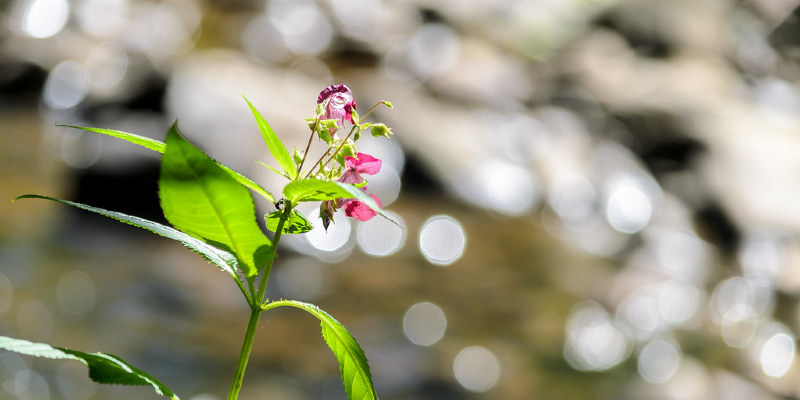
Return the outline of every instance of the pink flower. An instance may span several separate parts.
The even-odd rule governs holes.
[[[346,170],[339,179],[338,182],[357,184],[364,182],[365,179],[360,174],[373,175],[379,172],[382,164],[381,160],[367,154],[359,152],[355,157],[344,156]]]
[[[325,101],[322,117],[324,119],[334,119],[338,121],[337,124],[341,126],[346,119],[349,123],[354,123],[352,116],[352,112],[357,109],[357,105],[354,99],[352,91],[343,83],[338,85],[332,85],[326,88],[318,94],[317,104],[321,104]]]
[[[326,201],[321,204],[320,215],[323,221],[323,225],[326,229],[333,218],[334,210],[340,208],[344,209],[346,216],[354,218],[360,221],[366,221],[377,215],[377,212],[362,202],[353,198],[339,199]],[[381,160],[364,153],[358,153],[356,157],[345,156],[345,171],[338,180],[338,182],[353,184],[360,184],[366,181],[360,174],[373,175],[379,172],[382,164]],[[381,203],[378,197],[372,194],[368,194],[377,204],[381,208]],[[365,185],[359,188],[366,193],[367,186]]]
[[[349,199],[342,205],[346,216],[354,218],[360,221],[367,221],[378,214],[377,212],[362,202],[354,199]],[[381,203],[378,197],[372,194],[368,195],[376,202],[379,207],[381,207]]]

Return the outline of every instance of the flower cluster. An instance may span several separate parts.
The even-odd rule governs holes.
[[[373,136],[382,136],[387,137],[393,132],[382,123],[362,123],[357,111],[357,104],[350,88],[343,84],[336,84],[323,89],[317,97],[317,110],[315,115],[307,120],[312,131],[312,138],[316,136],[328,145],[328,150],[311,169],[315,174],[308,173],[320,179],[332,180],[355,185],[365,192],[367,191],[367,182],[363,175],[373,175],[379,173],[382,161],[370,155],[356,151],[355,143],[359,138],[362,130],[369,129]],[[378,213],[363,202],[353,198],[341,198],[322,202],[320,209],[320,216],[326,229],[332,220],[336,209],[343,209],[346,216],[362,221],[367,221]],[[301,170],[311,142],[311,137],[305,152],[295,151]],[[353,126],[344,138],[338,134],[347,122]],[[382,101],[371,108],[364,117],[381,104],[392,107],[391,103]],[[377,196],[368,194],[379,207],[381,203]],[[327,167],[331,160],[337,161],[332,168]]]

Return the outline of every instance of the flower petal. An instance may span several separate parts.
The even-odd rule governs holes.
[[[338,121],[337,124],[341,125],[346,120],[353,124],[352,112],[357,109],[357,105],[354,99],[352,91],[345,85],[340,84],[336,85],[332,85],[326,88],[318,94],[317,105],[326,102],[322,118],[325,119],[334,119]]]
[[[345,85],[343,84],[337,84],[329,86],[320,92],[318,96],[317,105],[328,99],[335,94],[339,93],[343,93],[352,100],[353,96],[352,91]]]
[[[353,184],[358,184],[363,182],[364,178],[360,176],[361,175],[352,168],[348,168],[342,175],[338,180],[338,182]]]
[[[350,169],[351,169],[360,174],[373,175],[379,172],[382,164],[382,161],[368,154],[358,152],[357,158],[351,157],[345,157],[345,166]]]
[[[360,221],[366,221],[374,217],[377,213],[368,206],[360,201],[356,200],[351,200],[346,202],[343,207],[345,211],[346,216],[354,218]],[[380,201],[376,195],[370,194],[369,195],[380,207],[381,205]]]

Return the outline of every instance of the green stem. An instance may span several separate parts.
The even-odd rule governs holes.
[[[277,254],[277,247],[279,243],[283,227],[289,216],[292,210],[292,205],[289,201],[284,201],[284,208],[275,233],[272,240],[272,257],[261,273],[261,280],[259,283],[258,292],[252,297],[245,295],[250,306],[251,310],[245,335],[229,393],[227,400],[237,400],[239,392],[241,389],[246,368],[253,345],[255,333],[264,300],[264,296],[272,265]],[[249,283],[252,291],[252,281],[248,280]],[[241,288],[244,294],[243,285]]]
[[[317,162],[319,165],[319,171],[321,172],[327,164],[331,162],[341,149],[346,143],[349,138],[353,135],[353,133],[357,127],[357,125],[353,125],[353,126],[348,134],[330,157],[328,160],[323,163],[324,158],[330,152],[330,148],[326,152]],[[305,178],[308,178],[312,173],[314,168],[312,167],[308,173]]]
[[[237,400],[239,392],[242,386],[245,371],[253,344],[255,333],[258,323],[259,316],[262,311],[260,307],[251,307],[251,310],[247,328],[234,375],[234,378],[227,399],[230,400]]]
[[[317,116],[311,133],[300,164],[297,169],[298,176],[300,176],[302,169],[308,155],[308,151],[310,150],[310,146],[316,131],[318,125],[320,120],[320,116]]]
[[[254,300],[253,307],[257,307],[261,305],[258,302],[262,303],[265,301],[264,297],[268,280],[270,276],[271,270],[274,260],[277,256],[277,247],[279,243],[284,225],[292,211],[293,205],[292,203],[285,199],[283,212],[280,218],[274,235],[272,241],[272,249],[273,253],[271,259],[265,267],[262,273],[257,294]]]

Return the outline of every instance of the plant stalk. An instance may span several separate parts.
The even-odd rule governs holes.
[[[239,357],[234,375],[234,377],[227,399],[230,400],[237,400],[240,391],[242,386],[245,371],[253,345],[254,338],[260,314],[262,311],[260,307],[255,307],[251,306],[251,311],[241,351]]]
[[[248,302],[251,310],[245,335],[230,390],[227,400],[237,400],[239,392],[242,386],[245,371],[253,345],[255,334],[260,314],[263,310],[261,304],[265,301],[264,296],[272,265],[277,254],[277,249],[283,228],[292,210],[293,205],[287,201],[284,204],[284,208],[275,233],[272,240],[272,250],[273,254],[270,260],[262,271],[258,289],[252,298],[248,297]]]

